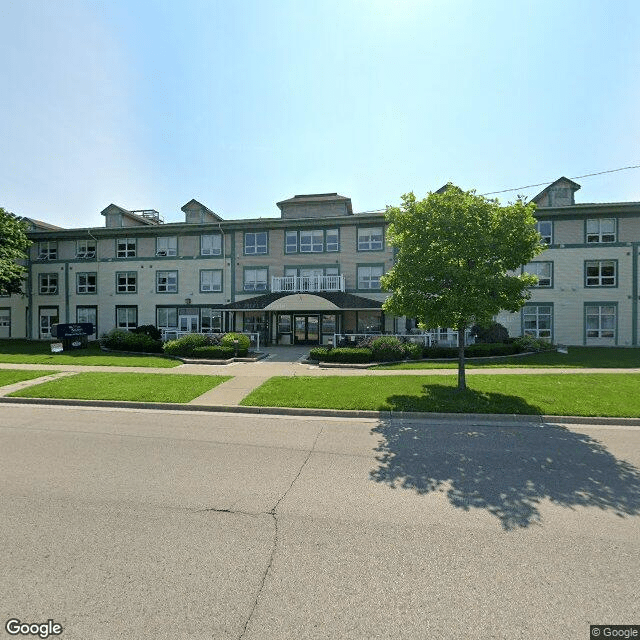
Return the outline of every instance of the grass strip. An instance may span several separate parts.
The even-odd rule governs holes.
[[[112,400],[152,402],[187,403],[232,377],[230,376],[218,376],[175,374],[86,372],[34,386],[9,394],[14,397],[58,398],[67,399]]]
[[[94,342],[90,343],[87,349],[77,350],[59,354],[51,354],[50,349],[50,342],[23,340],[0,340],[0,363],[59,365],[87,365],[137,367],[172,368],[181,365],[180,361],[157,356],[131,355],[122,353],[101,351],[98,344]]]
[[[467,378],[468,389],[463,393],[456,390],[456,376],[339,376],[317,377],[273,377],[242,400],[241,405],[364,410],[381,410],[458,413],[539,414],[590,416],[640,417],[640,374],[537,374],[501,375],[474,375]]]
[[[521,356],[501,358],[472,359],[466,360],[468,368],[480,368],[484,367],[495,368],[505,367],[510,368],[530,367],[555,368],[640,368],[640,348],[581,347],[569,347],[568,354],[563,354],[553,351]],[[381,365],[371,368],[385,370],[397,370],[447,368],[457,369],[457,361],[432,361],[418,362],[410,361],[404,363],[389,365]]]
[[[0,370],[0,387],[10,385],[19,382],[33,379],[53,374],[59,372],[53,371],[37,371],[15,370],[10,370],[6,369],[4,370]]]

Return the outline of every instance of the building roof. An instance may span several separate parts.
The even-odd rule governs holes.
[[[349,214],[353,214],[351,199],[336,193],[322,193],[318,194],[299,194],[291,198],[280,201],[276,203],[280,209],[282,205],[299,204],[303,204],[342,201],[346,202],[347,209]]]
[[[117,205],[112,203],[100,212],[101,214],[106,216],[107,214],[112,212],[115,210],[141,224],[146,225],[156,226],[160,223],[159,216],[156,220],[148,217],[144,217]]]
[[[30,223],[34,231],[40,229],[49,231],[49,230],[53,231],[62,230],[65,228],[48,223],[35,219],[27,217],[22,217],[21,219]]]
[[[344,292],[308,292],[315,296],[323,298],[329,302],[333,303],[337,308],[342,310],[349,309],[381,309],[382,305],[381,301],[371,299]],[[290,292],[283,292],[281,293],[270,293],[226,304],[226,308],[237,310],[259,310],[264,309],[276,300],[286,296],[297,295]]]
[[[581,185],[563,176],[551,183],[535,196],[530,200],[535,203],[536,203],[549,191],[560,183],[564,183],[571,188],[574,192],[580,189]]]
[[[194,199],[192,199],[180,208],[185,213],[190,209],[190,205],[194,204],[203,209],[204,211],[218,220],[223,220],[220,216],[198,201]]]

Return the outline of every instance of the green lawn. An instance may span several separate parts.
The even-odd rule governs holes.
[[[58,372],[52,371],[36,371],[16,370],[0,369],[0,387],[10,385],[20,381],[29,380]]]
[[[37,385],[10,394],[11,397],[61,398],[70,399],[111,400],[155,402],[186,403],[231,378],[231,376],[219,376],[172,374],[86,372]]]
[[[22,340],[15,340],[0,340],[0,363],[40,364],[49,365],[85,365],[170,368],[181,365],[180,361],[154,356],[131,355],[114,352],[105,352],[101,351],[98,344],[93,342],[85,349],[52,355],[49,342]]]
[[[240,404],[247,406],[264,406],[371,410],[416,411],[424,412],[538,414],[631,417],[640,417],[640,374],[551,374],[475,375],[467,377],[468,391],[459,394],[456,389],[456,376],[392,376],[273,377],[246,397]]]
[[[640,348],[579,347],[568,347],[568,354],[561,354],[554,351],[514,357],[478,359],[466,359],[467,368],[490,367],[494,368],[501,367],[515,368],[520,367],[579,368],[583,367],[592,368],[640,368]],[[412,362],[389,365],[381,365],[372,368],[385,370],[451,368],[457,369],[457,361],[436,361]]]

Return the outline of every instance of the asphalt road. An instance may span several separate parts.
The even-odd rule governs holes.
[[[4,405],[0,406],[0,590],[3,636],[7,619],[38,623],[50,619],[63,625],[62,640],[122,639],[372,639],[472,638],[589,639],[589,624],[640,624],[638,581],[640,565],[640,428],[607,426],[443,424],[403,420],[325,419],[137,410]]]

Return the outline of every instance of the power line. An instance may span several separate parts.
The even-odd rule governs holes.
[[[556,181],[554,180],[545,182],[528,185],[515,188],[500,190],[501,191],[488,192],[480,195],[485,196],[498,194],[522,190],[542,186],[547,186]],[[569,179],[573,180],[600,175],[617,172],[625,170],[636,169],[640,168],[640,165],[633,165],[620,168],[591,173],[575,177]],[[360,213],[377,213],[386,211],[386,207],[385,209],[371,210]]]
[[[484,196],[510,192],[541,186],[546,186],[551,184],[556,180],[533,184],[510,189],[508,189],[480,194]],[[569,179],[573,180],[616,172],[632,169],[640,168],[640,165],[634,165],[625,167],[609,170],[586,174],[580,176],[569,178]]]

